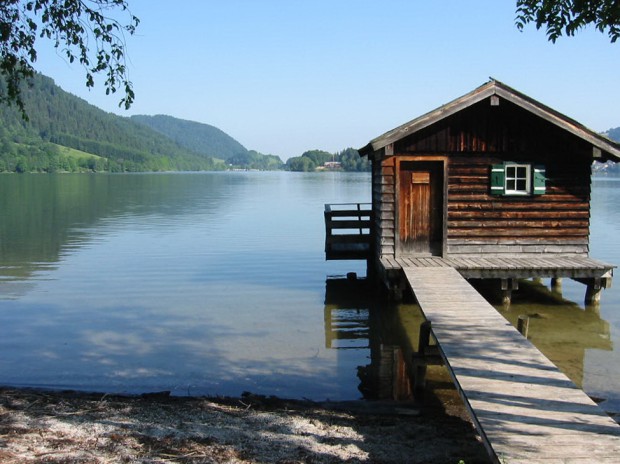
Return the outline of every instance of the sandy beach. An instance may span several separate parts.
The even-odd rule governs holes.
[[[5,388],[0,390],[0,462],[7,464],[38,463],[220,463],[400,463],[471,464],[488,462],[486,452],[461,405],[415,405],[410,403],[353,401],[340,403],[316,403],[245,394],[237,398],[181,398],[160,394],[137,396],[116,396],[70,392],[55,392]]]

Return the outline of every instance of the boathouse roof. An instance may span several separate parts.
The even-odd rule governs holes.
[[[406,123],[372,140],[358,151],[361,156],[369,155],[390,145],[464,109],[493,96],[497,96],[510,102],[586,141],[591,144],[596,152],[595,158],[600,161],[620,161],[620,144],[570,118],[497,80],[491,80],[470,92],[436,109]]]

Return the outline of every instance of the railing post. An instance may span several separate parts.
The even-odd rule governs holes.
[[[327,253],[331,252],[330,247],[332,231],[331,226],[332,219],[331,210],[331,205],[325,203],[325,208],[324,215],[326,232],[325,241],[325,252]]]
[[[357,207],[358,215],[357,217],[359,222],[361,223],[361,204],[359,203],[357,203]],[[361,228],[359,228],[359,235],[362,235],[363,233],[363,229]]]

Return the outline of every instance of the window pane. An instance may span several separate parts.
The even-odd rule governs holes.
[[[509,165],[505,165],[505,192],[508,194],[528,194],[530,191],[529,185],[530,173],[530,166],[526,164],[513,164]]]

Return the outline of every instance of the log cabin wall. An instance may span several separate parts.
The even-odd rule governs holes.
[[[590,144],[502,98],[498,107],[490,105],[489,100],[482,101],[396,142],[393,148],[395,156],[380,156],[373,163],[373,202],[375,206],[376,248],[379,256],[394,256],[397,252],[397,173],[395,157],[447,156],[447,209],[444,254],[448,256],[478,256],[482,254],[520,255],[526,253],[587,254],[588,250],[591,165],[593,157]],[[490,194],[491,166],[505,161],[543,165],[546,171],[546,192],[541,195],[499,196]]]
[[[395,185],[396,181],[395,172],[395,158],[391,156],[385,159],[373,161],[372,172],[372,196],[374,227],[372,233],[375,238],[374,246],[380,256],[395,256],[395,206],[396,202],[395,193]]]

